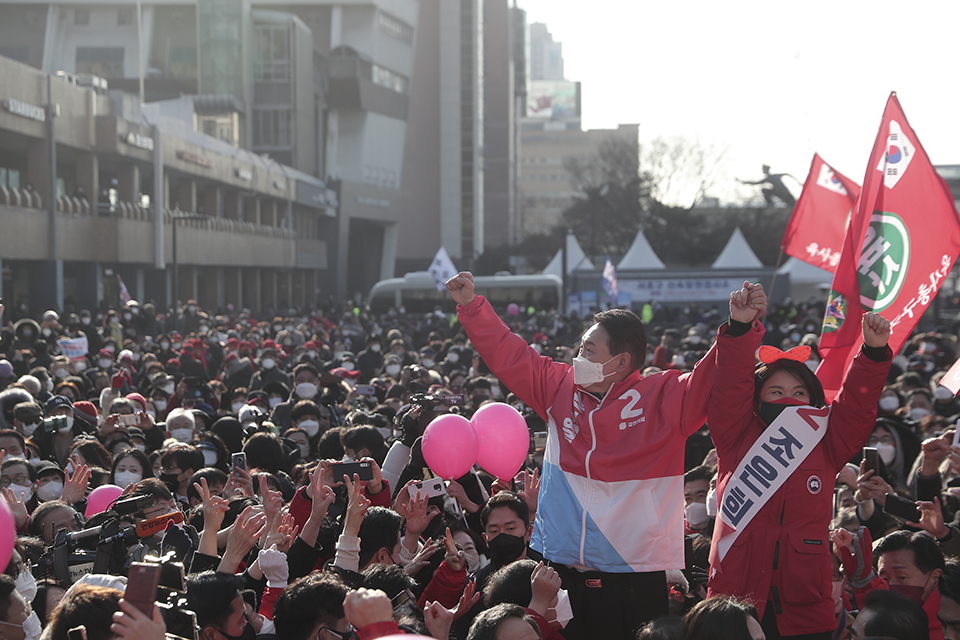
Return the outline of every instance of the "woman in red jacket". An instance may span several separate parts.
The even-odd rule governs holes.
[[[772,347],[760,347],[764,329],[758,320],[767,307],[762,285],[745,283],[743,289],[730,295],[730,322],[719,329],[715,383],[708,410],[708,424],[718,455],[718,520],[711,551],[710,595],[727,594],[755,603],[767,638],[829,639],[836,626],[832,595],[829,526],[833,510],[832,497],[836,474],[864,444],[873,429],[877,405],[890,365],[890,322],[875,313],[865,313],[862,323],[864,345],[855,357],[836,401],[826,409],[822,385],[805,364],[809,347],[799,347],[786,353]],[[761,364],[754,365],[759,347]]]

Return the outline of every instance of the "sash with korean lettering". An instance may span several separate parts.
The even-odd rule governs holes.
[[[788,406],[763,433],[746,454],[724,487],[722,496],[718,495],[718,512],[717,529],[714,535],[715,544],[711,552],[711,566],[714,572],[737,539],[764,505],[797,469],[825,435],[830,411],[829,407],[819,409],[809,406]]]

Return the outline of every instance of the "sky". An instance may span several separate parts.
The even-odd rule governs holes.
[[[837,170],[861,184],[889,93],[895,90],[908,120],[934,164],[960,164],[960,84],[949,71],[958,58],[957,32],[960,27],[960,2],[908,2],[846,0],[793,2],[735,0],[731,2],[623,0],[517,0],[530,22],[543,22],[563,47],[566,78],[582,81],[582,126],[586,129],[615,127],[619,123],[639,123],[641,143],[659,136],[680,136],[724,151],[723,180],[710,193],[726,201],[757,192],[737,185],[735,179],[758,180],[762,164],[769,164],[773,173],[789,173],[799,181],[784,180],[797,197],[815,151]]]

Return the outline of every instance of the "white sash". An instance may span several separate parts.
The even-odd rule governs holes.
[[[753,445],[741,461],[725,487],[722,496],[718,496],[719,534],[716,544],[717,561],[721,561],[758,512],[800,465],[825,435],[830,411],[830,407],[819,409],[809,406],[788,406],[763,433]]]

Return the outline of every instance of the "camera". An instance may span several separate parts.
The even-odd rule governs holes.
[[[415,394],[410,397],[410,403],[416,405],[422,406],[425,410],[430,410],[437,406],[462,406],[464,399],[463,394],[451,394],[447,395],[435,394]]]
[[[147,555],[144,559],[144,563],[159,565],[160,573],[156,599],[165,623],[167,635],[190,640],[198,640],[198,632],[195,613],[187,608],[185,574],[183,563],[173,561],[173,552],[169,552],[159,557]]]
[[[65,429],[67,425],[67,420],[66,416],[53,416],[44,419],[42,423],[43,432],[51,434],[57,434],[61,429]]]

